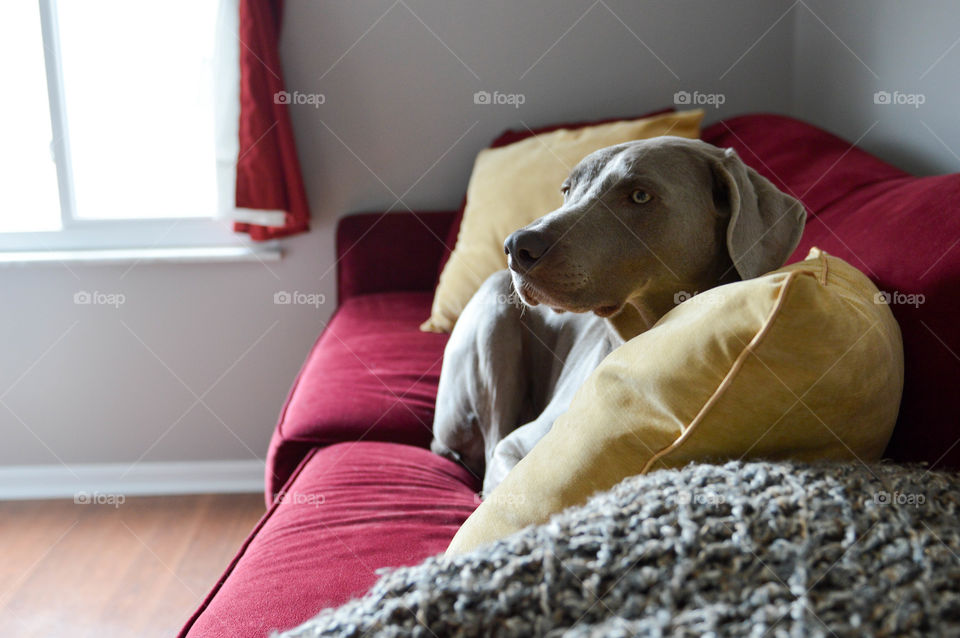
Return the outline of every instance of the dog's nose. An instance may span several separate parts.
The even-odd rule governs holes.
[[[547,251],[549,247],[548,240],[542,232],[521,229],[509,235],[504,244],[505,253],[510,257],[510,267],[514,270],[530,270],[536,263]]]

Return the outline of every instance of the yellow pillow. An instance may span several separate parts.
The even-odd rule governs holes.
[[[896,422],[903,381],[903,353],[899,328],[887,304],[875,302],[878,291],[865,275],[845,262],[813,248],[806,261],[781,268],[759,278],[722,286],[693,297],[668,312],[656,325],[611,353],[578,390],[568,411],[467,520],[453,540],[447,553],[460,553],[546,520],[556,512],[585,502],[593,493],[608,489],[629,476],[704,460],[769,459],[878,461]]]
[[[563,203],[559,188],[572,168],[583,158],[596,150],[629,141],[665,135],[699,138],[703,110],[693,110],[627,121],[621,121],[574,130],[564,129],[529,138],[503,147],[481,151],[477,157],[467,191],[467,201],[456,245],[440,276],[429,319],[421,326],[421,331],[450,332],[468,301],[490,275],[508,266],[502,244],[508,235],[559,207]]]

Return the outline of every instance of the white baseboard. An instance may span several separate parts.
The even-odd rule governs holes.
[[[156,462],[62,465],[8,466],[0,468],[0,500],[68,498],[75,499],[124,496],[208,493],[240,493],[261,492],[264,488],[264,462],[256,459],[246,460],[183,462]]]

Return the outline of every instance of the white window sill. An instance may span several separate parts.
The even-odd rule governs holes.
[[[270,245],[266,246],[202,246],[178,247],[83,250],[60,250],[12,251],[0,252],[0,266],[53,263],[60,264],[84,264],[179,263],[277,262],[282,258],[282,250],[279,246]]]

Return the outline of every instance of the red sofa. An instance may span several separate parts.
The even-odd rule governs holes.
[[[418,326],[428,315],[436,277],[454,239],[459,218],[455,212],[358,214],[341,219],[337,233],[339,307],[310,353],[281,413],[269,450],[266,477],[267,511],[180,636],[194,638],[267,636],[272,630],[292,627],[323,609],[363,594],[376,579],[380,567],[414,564],[443,549],[476,505],[480,480],[458,465],[429,453],[432,411],[446,336],[419,332]],[[903,331],[906,359],[906,384],[899,421],[886,455],[897,461],[925,461],[937,467],[960,467],[960,418],[955,399],[960,360],[960,174],[915,178],[823,131],[793,119],[772,115],[747,115],[723,121],[703,131],[703,139],[719,146],[733,146],[744,160],[783,189],[801,198],[810,214],[804,237],[792,260],[799,260],[815,245],[860,267],[886,293]],[[509,132],[496,143],[518,140],[524,133]]]

